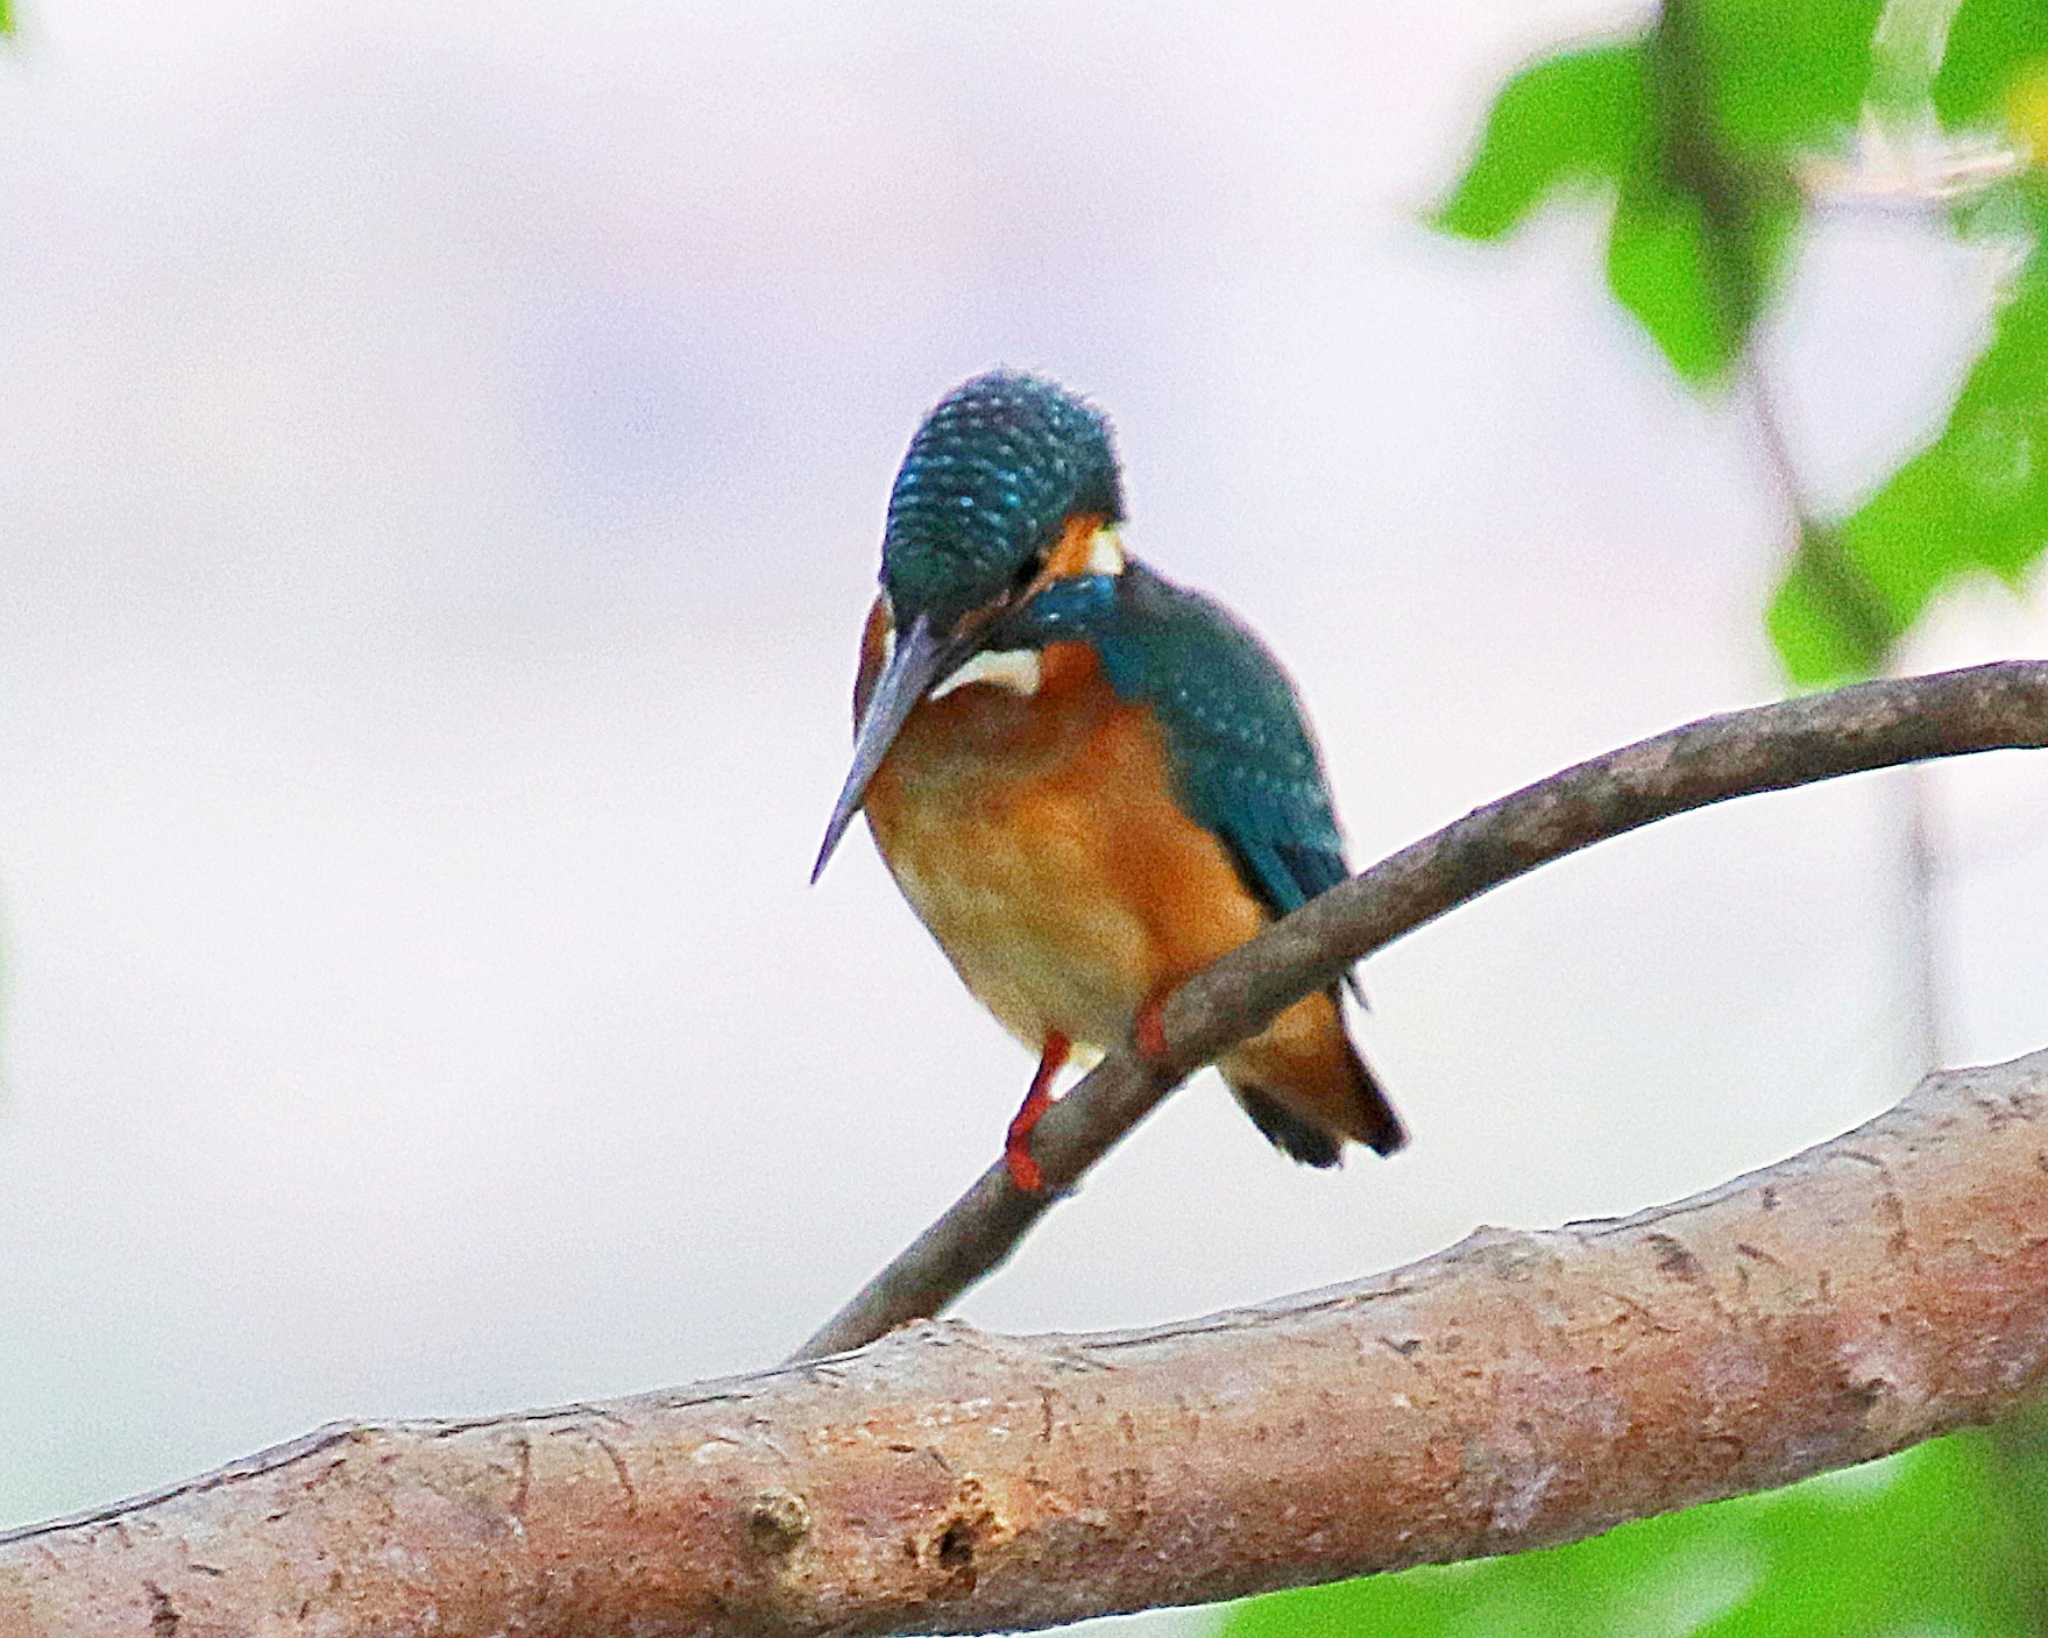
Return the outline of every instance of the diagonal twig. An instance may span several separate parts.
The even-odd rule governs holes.
[[[1042,1119],[1033,1146],[1050,1188],[1040,1196],[1021,1195],[997,1163],[791,1357],[801,1361],[857,1348],[903,1323],[936,1314],[1001,1264],[1054,1201],[1196,1069],[1259,1029],[1297,998],[1334,981],[1350,964],[1450,910],[1553,859],[1666,817],[1740,796],[1794,788],[1841,775],[1991,749],[2048,747],[2048,661],[2011,661],[1926,676],[1884,680],[1703,719],[1576,765],[1477,810],[1328,892],[1182,985],[1164,1009],[1170,1064],[1150,1064],[1128,1045],[1117,1048]]]

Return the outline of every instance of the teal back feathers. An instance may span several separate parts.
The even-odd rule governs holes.
[[[1251,891],[1279,916],[1342,881],[1349,873],[1320,756],[1288,676],[1258,638],[1215,601],[1173,584],[1133,560],[1121,575],[1076,577],[1056,582],[1000,623],[988,646],[1041,647],[1060,640],[1082,640],[1094,647],[1117,697],[1152,708],[1165,739],[1177,797],[1185,812],[1224,841]]]

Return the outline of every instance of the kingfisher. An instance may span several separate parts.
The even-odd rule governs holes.
[[[1290,679],[1266,646],[1220,603],[1158,575],[1125,548],[1122,480],[1108,420],[1086,400],[1039,376],[1001,368],[969,380],[942,398],[915,432],[890,492],[878,592],[866,619],[854,692],[855,749],[810,879],[816,882],[857,812],[863,812],[888,870],[970,991],[1039,1061],[1003,1146],[1009,1178],[1027,1193],[1045,1186],[1029,1138],[1068,1059],[1087,1062],[1128,1037],[1147,1058],[1164,1060],[1163,1005],[1182,981],[1350,874],[1319,749]],[[1349,1034],[1338,986],[1304,997],[1217,1060],[1224,1080],[1255,1126],[1278,1150],[1312,1167],[1337,1165],[1348,1139],[1388,1156],[1405,1143],[1405,1130]]]

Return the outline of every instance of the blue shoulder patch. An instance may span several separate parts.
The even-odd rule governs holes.
[[[1132,562],[1119,577],[1081,577],[1055,583],[1005,622],[1001,641],[1040,645],[1067,638],[1094,644],[1117,696],[1152,706],[1165,734],[1178,798],[1189,815],[1223,839],[1249,888],[1278,917],[1343,881],[1349,872],[1320,758],[1290,681],[1263,643],[1221,606]]]

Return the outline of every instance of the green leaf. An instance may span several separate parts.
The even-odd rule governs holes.
[[[1499,238],[1566,183],[1608,183],[1618,192],[1607,257],[1609,285],[1686,381],[1702,386],[1724,375],[1765,303],[1797,210],[1781,156],[1738,153],[1716,124],[1723,104],[1734,110],[1738,131],[1754,138],[1820,125],[1854,104],[1854,95],[1828,78],[1846,76],[1859,88],[1868,75],[1868,23],[1874,12],[1867,0],[1831,7],[1829,27],[1784,18],[1750,0],[1686,6],[1682,26],[1671,7],[1657,28],[1635,41],[1571,51],[1526,68],[1509,82],[1494,106],[1480,149],[1435,221],[1445,230],[1480,239]],[[1804,97],[1792,111],[1763,89],[1771,78],[1758,53],[1773,49],[1791,53],[1795,70],[1787,81]]]
[[[1729,14],[1744,15],[1744,6],[1698,0],[1667,0],[1645,46],[1652,140],[1636,175],[1624,184],[1610,247],[1608,279],[1618,299],[1641,319],[1682,376],[1697,385],[1719,378],[1739,354],[1770,293],[1798,206],[1781,153],[1747,154],[1724,115],[1731,84],[1741,85],[1761,28],[1737,35],[1743,49],[1735,51],[1717,30]]]
[[[1573,1546],[1458,1566],[1424,1569],[1270,1597],[1236,1607],[1223,1623],[1223,1638],[1382,1638],[1546,1638],[1566,1632],[1581,1638],[1765,1638],[1770,1635],[1953,1633],[1978,1638],[2021,1638],[2032,1631],[2011,1565],[2028,1546],[2003,1508],[2001,1479],[1981,1434],[1921,1445],[1900,1457],[1778,1491],[1633,1524]]]
[[[1832,534],[1818,551],[1803,541],[1766,612],[1766,630],[1789,675],[1800,684],[1872,676],[1882,669],[1890,646],[1902,630],[1887,608],[1875,623],[1858,615],[1878,600],[1856,566],[1842,555],[1838,535]]]
[[[1699,57],[1701,78],[1716,135],[1723,147],[1753,157],[1775,156],[1856,123],[1871,73],[1871,43],[1884,0],[1692,0],[1685,8]]]
[[[1907,462],[1836,530],[1842,558],[1868,582],[1893,636],[1907,630],[1942,588],[1969,574],[1988,573],[2015,583],[2048,549],[2048,247],[2048,184],[2037,181],[2018,188],[2037,233],[2035,248],[1997,317],[1991,341],[1967,377],[1945,427],[1930,445]],[[1801,554],[1780,586],[1767,616],[1767,628],[1793,680],[1809,687],[1866,672],[1871,668],[1848,611]]]
[[[1565,53],[1530,66],[1510,80],[1494,104],[1478,152],[1433,221],[1445,231],[1480,239],[1496,239],[1520,222],[1553,191],[1566,184],[1617,181],[1634,162],[1647,136],[1641,49],[1635,44],[1616,44]]]
[[[1626,187],[1618,201],[1610,235],[1607,260],[1608,283],[1617,300],[1642,323],[1680,376],[1696,384],[1716,378],[1732,357],[1731,338],[1717,312],[1705,210],[1698,200],[1652,179],[1641,178]]]
[[[1997,123],[2004,98],[2024,68],[2048,55],[2048,20],[2044,20],[2042,0],[1964,0],[1949,30],[1946,52],[1933,86],[1933,99],[1942,121],[1949,126]]]
[[[1728,184],[1739,193],[1732,206],[1716,213],[1702,194],[1676,186],[1657,175],[1637,175],[1623,185],[1611,230],[1607,262],[1608,284],[1616,297],[1646,328],[1679,375],[1696,386],[1719,380],[1738,353],[1771,291],[1796,212],[1789,202],[1746,180]]]

